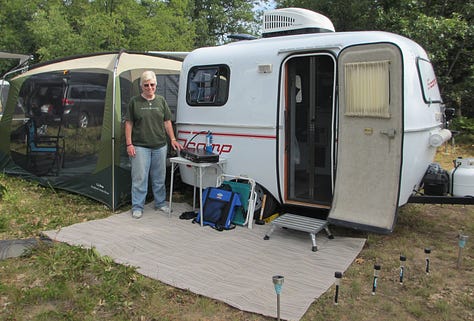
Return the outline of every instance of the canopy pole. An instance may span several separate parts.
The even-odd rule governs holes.
[[[113,73],[112,108],[112,113],[113,117],[111,119],[112,123],[111,126],[112,130],[111,141],[112,147],[111,145],[112,159],[112,210],[115,211],[115,115],[116,101],[117,79],[117,71],[119,62],[121,55],[126,51],[123,49],[121,49],[117,56],[114,65]]]

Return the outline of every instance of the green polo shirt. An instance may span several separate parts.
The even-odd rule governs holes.
[[[155,95],[154,99],[150,101],[147,100],[140,95],[132,97],[129,103],[126,116],[126,120],[131,121],[133,125],[132,132],[132,143],[135,145],[150,148],[159,148],[167,144],[166,132],[164,125],[165,121],[171,120],[171,112],[165,99],[159,95]]]

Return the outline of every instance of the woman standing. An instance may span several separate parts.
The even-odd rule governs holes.
[[[131,159],[132,199],[132,218],[142,218],[148,187],[148,180],[150,176],[154,200],[155,209],[168,213],[170,209],[165,203],[166,193],[165,182],[166,176],[167,134],[171,141],[171,145],[174,150],[181,150],[182,146],[176,141],[171,121],[171,112],[164,97],[155,94],[157,81],[155,73],[151,71],[145,71],[140,78],[141,95],[132,97],[129,104],[125,120],[125,134],[127,153]]]

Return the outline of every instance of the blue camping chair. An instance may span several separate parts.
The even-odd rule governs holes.
[[[65,146],[64,137],[59,135],[60,127],[58,130],[58,135],[55,136],[39,135],[37,127],[34,119],[30,118],[26,123],[27,143],[27,168],[34,171],[35,174],[44,174],[46,175],[50,173],[57,175],[61,167],[63,167]]]

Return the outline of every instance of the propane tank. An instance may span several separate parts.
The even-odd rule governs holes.
[[[465,159],[461,158],[457,158],[454,162],[454,168],[450,172],[451,188],[451,192],[452,196],[457,197],[463,197],[467,196],[474,197],[474,158],[467,158]]]

